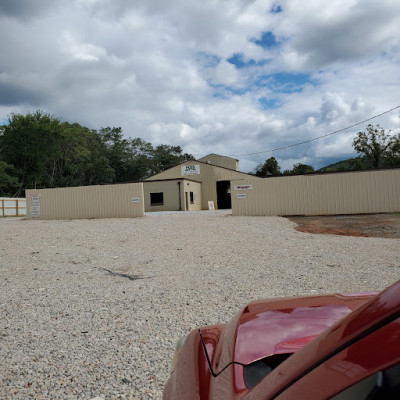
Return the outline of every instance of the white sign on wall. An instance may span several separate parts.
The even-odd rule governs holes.
[[[252,190],[252,185],[250,184],[246,184],[248,185],[238,185],[234,186],[234,190]]]
[[[182,176],[193,175],[199,175],[200,173],[200,165],[185,165],[181,167],[181,172]]]
[[[30,195],[30,216],[33,218],[39,218],[40,216],[40,198],[41,194],[39,193],[34,193]]]
[[[240,193],[236,195],[237,199],[242,199],[246,198],[246,193]]]
[[[214,203],[214,201],[208,201],[208,204],[209,210],[215,210]]]
[[[134,203],[139,203],[140,201],[140,199],[138,198],[131,198],[131,202]]]

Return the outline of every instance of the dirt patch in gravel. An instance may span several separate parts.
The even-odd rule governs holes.
[[[289,217],[290,220],[298,225],[295,229],[302,232],[321,234],[328,234],[350,236],[375,237],[388,238],[400,238],[400,213],[394,214],[378,214],[356,215],[322,216]]]

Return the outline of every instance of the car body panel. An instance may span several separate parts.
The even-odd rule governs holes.
[[[321,306],[291,308],[261,312],[254,315],[250,318],[246,319],[242,316],[237,331],[234,356],[234,361],[247,365],[254,361],[274,354],[293,353],[314,338],[331,325],[351,312],[350,308],[343,304],[330,304]]]
[[[357,381],[361,381],[371,375],[400,363],[400,319],[398,319],[372,333],[361,340],[346,348],[307,374],[297,382],[292,385],[280,395],[276,399],[283,400],[289,400],[293,399],[300,400],[327,399],[346,389]],[[324,382],[324,385],[317,385],[316,382]],[[346,398],[360,398],[351,396]],[[377,347],[377,343],[382,344]],[[261,399],[266,397],[258,397]]]
[[[166,384],[163,395],[163,399],[207,399],[209,390],[210,372],[198,331],[193,331],[185,338],[184,351],[179,351],[177,367]]]
[[[169,379],[164,392],[164,399],[196,399],[205,400],[228,399],[268,399],[311,398],[320,399],[328,397],[318,397],[322,389],[318,387],[319,379],[327,379],[333,364],[339,372],[337,365],[343,366],[366,365],[362,357],[357,360],[353,349],[367,353],[372,342],[377,348],[375,352],[379,353],[379,347],[386,350],[385,335],[390,334],[399,336],[399,324],[396,320],[400,315],[400,281],[382,293],[356,293],[263,300],[250,303],[226,324],[204,327],[190,333],[178,356],[178,366]],[[278,366],[255,386],[250,391],[245,385],[243,372],[247,365],[261,359],[283,353],[293,353],[288,359]],[[387,359],[376,357],[381,364],[368,365],[359,375],[353,374],[352,378],[343,373],[346,378],[337,379],[337,386],[330,384],[329,396],[357,379],[374,372],[384,365],[388,366],[394,360],[388,355]],[[312,379],[316,387],[311,396],[305,389]]]
[[[290,357],[270,374],[246,396],[246,400],[257,399],[268,399],[273,398],[282,393],[302,377],[317,367],[326,360],[332,357],[353,342],[380,327],[400,316],[400,280],[379,294],[374,296],[343,319],[333,325]],[[382,347],[384,342],[376,342],[373,346]],[[397,329],[394,333],[399,338],[400,333]],[[394,324],[391,329],[395,329],[398,325]]]
[[[361,294],[310,296],[261,300],[250,303],[229,322],[225,326],[219,336],[213,356],[209,357],[212,362],[213,371],[217,374],[233,361],[247,364],[267,356],[275,354],[290,353],[298,350],[301,343],[305,344],[328,327],[374,296],[376,292]],[[203,337],[207,336],[207,327],[201,330]]]

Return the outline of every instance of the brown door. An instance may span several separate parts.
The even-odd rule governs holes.
[[[188,197],[189,193],[187,192],[185,192],[185,202],[186,206],[185,210],[188,211],[189,209],[189,195]]]

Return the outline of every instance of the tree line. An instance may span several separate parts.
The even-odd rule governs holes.
[[[375,127],[370,124],[366,128],[365,132],[358,132],[352,142],[353,148],[358,155],[357,157],[342,161],[319,170],[317,172],[342,171],[349,171],[388,168],[396,168],[400,167],[400,134],[392,135],[390,130],[387,132],[378,125]],[[271,157],[262,164],[258,164],[254,175],[261,177],[285,175],[295,175],[311,173],[315,172],[313,167],[309,165],[300,163],[294,164],[292,170],[286,170],[282,173],[279,165],[275,157]]]
[[[121,127],[107,127],[96,130],[87,128],[76,123],[63,122],[59,119],[40,110],[26,115],[13,113],[9,116],[7,124],[0,126],[0,196],[24,196],[25,188],[38,189],[140,181],[174,166],[184,161],[195,159],[192,155],[184,153],[181,147],[162,144],[155,147],[141,138],[129,139],[124,138]]]

